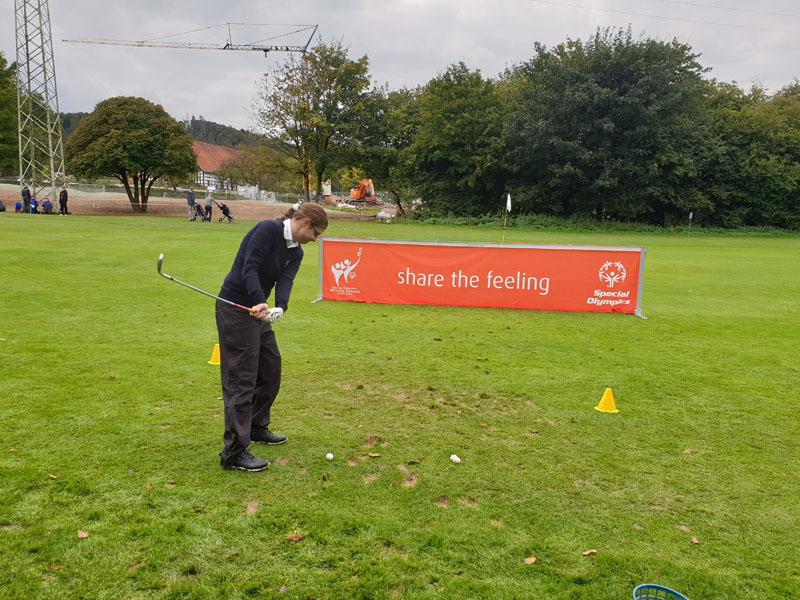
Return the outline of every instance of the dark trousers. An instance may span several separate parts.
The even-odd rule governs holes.
[[[205,208],[205,220],[210,222],[212,219],[212,206],[208,205]]]
[[[60,214],[62,214],[66,215],[67,213],[67,201],[61,200],[59,200],[59,208]]]
[[[224,462],[245,450],[251,443],[250,434],[253,427],[269,427],[271,407],[279,391],[281,376],[281,357],[271,325],[264,321],[258,321],[242,310],[217,300],[215,314],[219,337],[221,373],[225,419],[224,449],[220,454]]]

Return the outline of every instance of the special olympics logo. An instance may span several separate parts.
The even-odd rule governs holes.
[[[341,278],[343,278],[344,283],[348,283],[350,279],[354,279],[356,275],[353,271],[360,262],[362,252],[362,248],[359,248],[357,255],[358,259],[355,263],[351,263],[350,259],[346,259],[331,266],[331,270],[335,278],[336,286],[339,286]]]
[[[624,282],[626,277],[626,270],[622,263],[618,261],[606,261],[599,270],[599,278],[601,282],[605,283],[608,287],[613,289],[615,284]]]

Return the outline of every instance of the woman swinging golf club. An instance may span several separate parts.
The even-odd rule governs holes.
[[[280,387],[281,373],[281,358],[271,325],[280,320],[287,309],[294,278],[303,258],[302,245],[315,240],[327,229],[328,221],[324,209],[314,204],[296,204],[280,219],[261,221],[242,240],[231,270],[224,281],[219,296],[251,308],[248,313],[226,302],[216,301],[216,321],[219,337],[222,387],[225,415],[224,449],[220,454],[223,468],[259,472],[269,466],[269,461],[257,458],[248,451],[249,443],[282,444],[287,438],[270,431],[270,411]],[[273,308],[268,308],[267,299],[274,288]]]

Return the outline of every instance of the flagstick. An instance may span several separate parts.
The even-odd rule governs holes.
[[[511,199],[510,192],[507,196],[506,210],[504,220],[503,232],[502,237],[501,245],[504,244],[504,240],[507,220],[508,215],[511,209]]]

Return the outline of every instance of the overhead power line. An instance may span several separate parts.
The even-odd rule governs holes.
[[[529,0],[535,3],[577,8],[587,10],[620,14],[649,18],[718,26],[739,29],[755,30],[760,31],[776,33],[783,33],[795,35],[800,35],[800,31],[785,30],[743,25],[730,24],[711,21],[697,20],[678,17],[670,17],[659,15],[648,14],[619,10],[595,7],[584,5],[561,2],[557,2],[552,0]]]
[[[695,7],[709,8],[719,10],[735,12],[740,12],[752,14],[759,14],[763,15],[796,18],[800,19],[800,14],[796,14],[773,12],[742,8],[715,5],[702,3],[698,3],[679,0],[656,0],[654,1],[665,3],[683,5]]]

